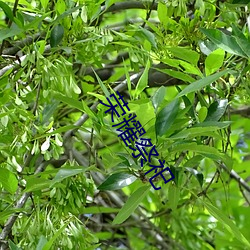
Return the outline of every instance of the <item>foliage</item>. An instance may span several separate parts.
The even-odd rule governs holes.
[[[249,178],[250,117],[249,96],[249,50],[250,46],[248,1],[182,0],[161,1],[75,0],[42,1],[28,0],[0,1],[0,87],[0,133],[0,201],[0,243],[1,249],[159,249],[250,249],[249,215],[250,193]],[[106,103],[109,95],[120,91],[128,103],[130,110],[125,117],[135,114],[159,153],[159,157],[171,170],[176,178],[166,184],[160,179],[155,183],[162,188],[156,191],[149,184],[149,176],[144,174],[150,169],[149,162],[140,167],[140,159],[132,157],[131,151],[119,138],[113,125],[123,121],[121,117],[111,121],[111,115],[100,101]],[[154,158],[152,163],[158,165]]]

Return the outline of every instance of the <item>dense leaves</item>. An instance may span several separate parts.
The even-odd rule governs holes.
[[[168,1],[129,1],[107,0],[93,1],[63,0],[21,1],[0,1],[0,216],[0,249],[22,250],[27,249],[84,249],[88,250],[115,249],[172,249],[196,249],[245,250],[250,248],[250,217],[249,152],[250,142],[249,129],[250,75],[249,10],[248,1],[241,0],[223,1],[184,0]],[[162,172],[169,167],[175,178],[168,182],[170,176],[168,171]],[[162,188],[155,190],[152,185]]]

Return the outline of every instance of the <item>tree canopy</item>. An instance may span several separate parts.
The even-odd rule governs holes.
[[[0,2],[0,133],[0,249],[18,250],[23,249],[45,250],[52,249],[134,249],[178,249],[239,250],[250,249],[250,185],[249,154],[250,140],[250,86],[249,82],[250,30],[249,1],[243,0],[218,1],[214,0],[155,0],[151,1],[87,0],[9,0]]]

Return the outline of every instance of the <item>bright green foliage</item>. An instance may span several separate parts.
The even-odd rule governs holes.
[[[249,168],[250,152],[249,120],[250,114],[250,76],[249,3],[243,0],[217,1],[161,0],[157,1],[79,0],[62,0],[52,1],[21,0],[17,1],[0,1],[0,195],[0,248],[14,250],[87,249],[196,249],[245,250],[250,249],[250,209],[250,172]],[[150,139],[159,154],[141,167],[141,158],[134,158],[131,153],[137,154],[122,141],[115,125],[120,123],[133,113],[147,133],[141,137]],[[107,98],[118,91],[122,94],[130,109],[124,116],[114,118],[113,123],[107,106],[101,105],[100,101],[107,103]],[[166,184],[159,178],[153,180],[154,185],[162,188],[156,191],[148,182],[153,173],[145,174],[154,165],[159,166],[159,159],[165,162],[164,166],[170,168],[175,178]],[[130,146],[135,148],[135,140]],[[114,97],[110,101],[115,104]]]

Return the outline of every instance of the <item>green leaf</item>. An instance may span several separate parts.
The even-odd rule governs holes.
[[[207,39],[203,41],[200,40],[199,43],[198,41],[200,49],[203,54],[208,55],[213,51],[217,49],[218,47],[218,46],[208,39]]]
[[[43,248],[46,244],[48,242],[45,236],[43,235],[41,235],[37,246],[36,249],[37,250],[43,250]]]
[[[249,248],[250,248],[250,244],[249,242],[234,223],[234,222],[227,217],[223,212],[211,204],[200,199],[203,203],[207,209],[210,214],[214,217],[220,222],[221,222],[226,229],[246,246]]]
[[[220,69],[220,68],[223,64],[224,61],[225,51],[221,49],[218,49],[209,54],[205,61],[205,72],[207,76],[210,75]]]
[[[241,38],[241,39],[246,41],[247,42],[248,42],[247,38],[245,36],[242,32],[236,25],[237,24],[232,23],[232,35],[235,37]]]
[[[40,1],[43,8],[46,9],[49,2],[49,0],[42,0]]]
[[[51,103],[47,104],[44,105],[44,108],[42,114],[42,124],[46,124],[50,119],[53,115],[56,109],[58,108],[59,102],[55,100],[52,100]]]
[[[200,55],[200,54],[195,51],[189,49],[178,47],[177,47],[168,48],[168,50],[176,57],[184,60],[191,63],[192,65],[196,66],[198,62]]]
[[[45,18],[51,16],[51,12],[52,13],[50,10],[48,13],[47,11],[44,15],[40,16],[41,15],[37,16],[34,17],[29,15],[28,16],[27,12],[25,14],[23,13],[27,18],[27,15],[32,21],[25,26],[24,29],[26,31],[30,30],[31,29],[37,29],[37,28]]]
[[[136,34],[140,33],[140,37],[141,36],[143,40],[145,40],[149,41],[153,48],[156,48],[157,46],[155,39],[155,35],[151,32],[150,31],[139,26],[140,30],[136,32]]]
[[[113,174],[106,179],[98,188],[100,190],[117,190],[129,185],[134,182],[137,178],[133,175],[127,173],[121,172]]]
[[[2,8],[6,16],[12,21],[14,21],[14,17],[13,13],[11,9],[7,4],[2,1],[0,1],[0,8]]]
[[[178,201],[179,203],[180,193],[180,189],[174,184],[173,184],[169,186],[168,193],[168,202],[169,206],[172,210],[176,210],[177,209]]]
[[[113,224],[120,224],[126,220],[134,211],[136,209],[143,199],[147,194],[148,193],[151,186],[145,185],[143,185],[143,186],[139,188],[129,197],[127,201],[121,209],[117,215],[114,219],[112,223]]]
[[[202,32],[213,42],[220,48],[232,54],[238,55],[242,57],[246,57],[246,55],[237,42],[236,38],[232,36],[229,36],[225,34],[221,31],[216,29],[208,29],[200,28],[201,32]]]
[[[50,41],[50,43],[51,47],[55,47],[60,43],[63,38],[64,32],[64,27],[60,24],[59,24],[55,26],[54,27],[51,32]]]
[[[250,48],[250,43],[244,36],[244,39],[243,39],[239,37],[235,37],[236,40],[238,44],[245,54],[249,57],[250,57],[250,50],[249,52]]]
[[[195,79],[187,74],[182,72],[171,69],[163,69],[155,68],[156,70],[166,74],[173,77],[181,80],[184,81],[191,83],[191,82],[195,81]]]
[[[5,189],[12,194],[14,194],[16,191],[18,187],[18,181],[16,177],[12,172],[7,169],[3,168],[0,168],[0,182],[4,188]]]
[[[0,212],[0,222],[3,223],[4,223],[6,219],[8,219],[9,216],[15,213],[22,212],[25,210],[23,208],[15,209],[7,207],[5,211]]]
[[[195,176],[195,177],[198,181],[201,187],[202,187],[204,181],[204,177],[202,173],[193,168],[186,167],[185,169],[193,175]]]
[[[206,135],[207,132],[214,131],[220,128],[216,127],[192,127],[187,129],[186,129],[170,137],[172,139],[188,139],[193,138],[199,136]]]
[[[68,222],[66,223],[67,222],[63,222],[65,223],[61,228],[55,232],[53,236],[45,245],[42,250],[47,250],[51,249],[51,248],[53,244],[53,243],[65,229],[68,225],[70,223]]]
[[[73,176],[86,171],[86,168],[85,168],[78,166],[75,167],[71,166],[66,166],[62,168],[58,171],[58,172],[54,178],[51,183],[51,186],[55,184],[56,183],[60,182],[66,178],[71,177],[69,176]]]
[[[230,169],[232,165],[232,159],[228,156],[225,154],[219,152],[216,148],[205,145],[198,145],[194,142],[190,143],[187,143],[177,144],[172,147],[171,150],[172,153],[186,150],[196,152],[215,161],[223,161]]]
[[[161,23],[166,24],[167,24],[168,18],[167,14],[168,12],[166,4],[160,1],[158,4],[157,11],[158,17]]]
[[[55,21],[54,20],[53,25],[54,23],[58,23],[59,21],[63,19],[69,15],[70,15],[75,12],[79,10],[79,9],[83,7],[83,5],[81,4],[77,6],[72,8],[73,9],[70,9],[66,11],[57,17]]]
[[[187,62],[180,60],[179,61],[179,65],[183,67],[184,68],[184,72],[187,73],[188,73],[200,76],[201,77],[203,77],[203,75],[197,66],[193,66],[193,65]]]
[[[65,96],[57,92],[54,92],[53,97],[58,100],[69,105],[70,106],[79,110],[83,112],[85,112],[85,109],[83,107],[82,102],[79,101],[75,99],[71,98],[67,96]]]
[[[210,121],[219,121],[220,119],[224,114],[226,110],[228,104],[228,100],[226,99],[221,99],[223,100],[216,101],[209,106],[208,111],[207,118],[206,116],[205,122]]]
[[[138,97],[143,90],[147,87],[148,83],[148,73],[150,66],[150,60],[148,60],[145,68],[144,71],[141,76],[137,84],[134,95],[136,99]]]
[[[166,92],[166,87],[162,86],[159,88],[158,88],[154,95],[153,95],[151,99],[153,106],[155,110],[155,112],[156,112],[158,108],[164,99]]]
[[[198,112],[198,117],[200,122],[203,122],[205,119],[207,115],[208,109],[204,106],[202,106]]]
[[[10,240],[8,241],[10,249],[11,250],[23,250],[20,248],[16,245]]]
[[[109,97],[110,95],[109,91],[108,90],[104,84],[103,83],[99,76],[97,75],[95,71],[94,70],[95,77],[96,75],[97,80],[101,87],[106,97]]]
[[[232,71],[228,70],[224,70],[220,72],[219,72],[201,79],[194,82],[189,85],[177,95],[177,98],[187,94],[193,92],[197,91],[212,83],[217,80],[224,75]]]
[[[205,122],[198,123],[192,126],[195,127],[217,127],[217,129],[220,129],[228,127],[228,126],[233,123],[230,121],[216,122],[218,121],[203,121]]]
[[[174,99],[171,103],[169,103],[166,107],[162,109],[156,117],[155,127],[156,133],[157,136],[161,136],[167,132],[167,131],[171,126],[173,124],[178,113],[179,108],[179,104],[178,99]]]
[[[204,158],[202,155],[195,155],[195,156],[186,161],[184,165],[185,169],[186,167],[190,168],[193,167],[191,168],[198,166],[200,163]]]
[[[119,212],[120,209],[116,208],[108,207],[96,206],[92,206],[90,207],[82,207],[81,211],[80,209],[81,214],[95,214],[110,213],[114,213]]]
[[[24,191],[25,192],[38,191],[43,190],[49,188],[51,184],[51,180],[46,179],[41,177],[33,176],[29,177],[26,177],[26,187]]]
[[[19,27],[15,25],[10,28],[0,30],[0,41],[2,41],[7,38],[18,35],[24,31],[24,30],[19,28]]]

